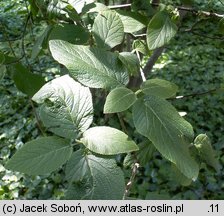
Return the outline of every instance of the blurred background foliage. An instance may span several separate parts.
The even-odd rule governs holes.
[[[223,92],[211,91],[223,83],[224,73],[224,40],[213,39],[214,35],[219,38],[218,27],[213,19],[205,19],[197,28],[196,34],[186,31],[196,22],[196,18],[189,14],[185,18],[179,32],[166,47],[164,53],[160,56],[148,78],[162,78],[176,83],[180,88],[179,95],[185,97],[171,101],[179,111],[187,113],[186,118],[193,126],[196,134],[205,133],[210,137],[220,163],[223,167],[224,161],[224,126],[223,122],[224,112],[224,99]],[[4,164],[13,153],[25,143],[37,137],[40,132],[36,124],[35,114],[29,97],[18,91],[8,72],[0,82],[0,199],[63,199],[65,184],[63,178],[64,174],[63,170],[44,176],[29,176],[4,169]],[[173,177],[169,163],[164,159],[153,149],[147,153],[152,156],[150,161],[144,161],[137,174],[136,180],[131,190],[131,196],[141,199],[224,199],[224,177],[223,168],[218,174],[204,164],[197,180],[188,186],[181,186]],[[23,58],[25,52],[27,56],[31,56],[33,45],[46,26],[46,22],[40,19],[26,23],[29,6],[27,1],[19,0],[0,0],[0,51],[21,59],[23,63],[35,73],[40,74],[48,81],[60,74],[60,68],[52,59],[46,49],[37,59]],[[94,104],[95,112],[95,121],[100,125],[108,124],[114,127],[120,128],[119,118],[115,115],[103,116],[102,111],[104,101],[101,94],[94,92],[97,99]],[[224,3],[220,0],[207,1],[195,0],[193,7],[223,13],[224,9]],[[135,134],[131,125],[129,113],[125,113],[124,120],[129,123],[128,134]],[[177,5],[184,1],[165,1],[161,3]],[[127,178],[131,175],[131,170],[127,168],[125,172]],[[147,58],[143,58],[142,65],[146,64]],[[25,31],[23,25],[27,25]],[[24,35],[24,40],[20,40]]]

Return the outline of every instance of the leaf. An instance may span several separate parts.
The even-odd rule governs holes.
[[[105,5],[101,3],[94,2],[94,3],[89,4],[84,7],[82,12],[85,13],[98,13],[105,10],[108,10],[108,7]]]
[[[156,78],[157,79],[150,79],[142,83],[141,88],[144,94],[149,95],[154,95],[159,97],[166,98],[174,97],[176,94],[178,90],[178,86],[175,84],[168,81]]]
[[[129,33],[133,33],[138,31],[146,27],[147,23],[147,18],[138,13],[135,12],[120,10],[115,11],[118,13],[121,20],[123,24],[124,28],[124,32]]]
[[[68,162],[66,168],[66,178],[69,182],[69,187],[66,196],[67,199],[84,200],[82,199],[101,200],[118,200],[122,198],[125,188],[124,176],[121,170],[117,165],[115,159],[102,158],[91,155],[84,154],[82,149],[74,152],[72,156]]]
[[[77,45],[73,45],[67,42],[58,40],[51,40],[50,43],[50,49],[53,57],[60,63],[66,66],[70,72],[71,76],[73,77],[83,84],[89,87],[96,88],[115,88],[115,87],[127,84],[129,80],[128,75],[127,69],[121,63],[116,54],[96,48],[92,48],[85,46]]]
[[[138,145],[139,147],[139,151],[137,153],[137,158],[141,166],[145,166],[152,158],[153,152],[154,154],[155,149],[154,145],[148,140],[147,142],[143,142]]]
[[[147,46],[144,40],[142,40],[136,39],[138,40],[134,40],[133,43],[132,48],[133,46],[133,50],[140,52],[145,55],[149,55],[149,51]]]
[[[143,13],[148,17],[150,17],[155,13],[150,1],[134,0],[132,2],[131,9],[132,7],[132,11],[133,10],[139,13],[139,12]]]
[[[133,118],[134,124],[138,132],[148,138],[155,146],[160,153],[167,159],[174,163],[183,174],[187,177],[191,179],[196,179],[199,171],[199,168],[197,164],[192,158],[189,152],[189,145],[194,136],[193,130],[191,125],[181,117],[173,106],[168,102],[164,99],[154,96],[149,96],[144,98],[138,99],[133,106]]]
[[[26,94],[31,97],[42,87],[45,83],[44,77],[41,76],[37,74],[32,73],[25,67],[21,64],[19,63],[17,63],[12,66],[11,65],[12,73],[12,77],[18,90],[19,90],[25,94]]]
[[[94,127],[89,129],[83,133],[83,137],[81,141],[88,149],[96,153],[104,155],[111,155],[123,153],[126,153],[139,150],[138,149],[138,147],[135,143],[135,142],[130,139],[126,134],[121,131],[114,128],[109,127],[105,126],[97,126],[99,127]]]
[[[92,0],[68,0],[68,2],[77,12],[79,14],[81,13],[83,8],[85,5],[86,4],[92,3],[94,1]]]
[[[39,36],[34,44],[31,55],[31,59],[33,60],[38,57],[38,56],[43,48],[46,46],[48,37],[52,29],[52,26],[47,26],[41,35]]]
[[[140,64],[138,59],[136,55],[132,53],[128,52],[123,52],[119,53],[119,58],[123,63],[126,67],[127,68],[130,75],[137,75],[140,69]]]
[[[124,37],[124,27],[122,22],[118,14],[114,11],[113,11],[107,10],[109,11],[103,11],[96,17],[94,22],[92,31],[98,47],[103,48],[108,50],[114,47],[122,42]]]
[[[39,9],[37,5],[36,4],[35,0],[28,0],[30,5],[30,9],[31,11],[33,16],[35,17],[38,13]]]
[[[4,78],[6,71],[6,66],[4,65],[0,65],[0,81]]]
[[[209,138],[206,134],[200,134],[195,138],[194,142],[195,146],[197,149],[199,153],[199,155],[202,161],[206,162],[209,166],[213,167],[217,172],[219,172],[221,167],[218,161],[215,157],[215,153],[213,148],[212,147],[211,142]]]
[[[163,11],[158,11],[153,17],[149,23],[147,29],[147,40],[148,48],[151,50],[155,49],[162,46],[166,44],[170,41],[170,39],[174,37],[177,31],[177,26],[173,23],[169,17],[169,15]]]
[[[93,118],[93,112],[92,97],[89,88],[83,86],[71,78],[67,75],[57,78],[43,86],[33,97],[32,99],[38,103],[42,103],[48,99],[49,103],[45,102],[42,106],[40,112],[40,117],[44,124],[49,130],[58,135],[67,138],[76,138],[80,132],[84,132],[91,125]]]
[[[133,105],[137,98],[136,97],[135,93],[131,90],[127,88],[123,87],[113,89],[108,95],[104,106],[104,113],[112,113],[121,112],[126,110]]]
[[[70,157],[72,153],[72,148],[69,143],[70,142],[61,138],[52,136],[53,137],[42,137],[26,143],[22,148],[18,150],[8,162],[6,165],[6,169],[8,169],[24,173],[31,175],[40,175],[49,173],[54,171],[64,164]]]
[[[61,24],[54,26],[49,36],[49,40],[58,40],[56,39],[62,40],[75,44],[83,44],[87,42],[89,38],[89,33],[83,27],[72,24]]]
[[[171,180],[174,181],[175,181],[183,186],[189,186],[192,182],[192,180],[188,178],[180,172],[180,170],[173,164],[172,163],[171,170]]]

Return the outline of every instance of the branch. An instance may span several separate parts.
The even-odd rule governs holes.
[[[26,20],[23,31],[22,38],[22,43],[21,43],[24,59],[25,57],[26,62],[29,67],[30,69],[31,67],[29,61],[26,55],[25,48],[25,43],[24,43],[26,31],[30,17],[31,17],[31,13],[29,13],[26,19]]]
[[[223,14],[214,13],[214,12],[203,11],[197,10],[193,8],[190,8],[182,6],[177,6],[176,8],[179,10],[187,11],[197,15],[197,14],[201,14],[206,16],[210,16],[214,17],[223,18],[224,16]]]
[[[132,173],[130,179],[127,184],[125,190],[123,197],[123,199],[124,201],[127,197],[130,191],[132,185],[133,185],[135,177],[137,173],[139,167],[139,163],[135,162],[132,169]]]
[[[0,40],[1,43],[7,42],[11,41],[12,42],[19,40],[23,39],[22,38],[22,36],[19,36],[19,37],[12,39],[14,38],[9,38],[6,40]]]
[[[128,131],[126,127],[123,119],[120,113],[117,113],[118,118],[123,132],[127,134],[128,136]]]
[[[149,75],[152,69],[156,62],[163,52],[164,50],[164,46],[162,47],[158,47],[160,48],[155,49],[153,53],[148,60],[144,68],[143,67],[143,71],[146,77]]]
[[[197,96],[209,94],[214,92],[218,90],[219,89],[212,89],[204,92],[194,93],[182,96],[178,96],[174,98],[170,98],[171,100],[180,99],[184,99],[190,97],[196,97]]]
[[[141,65],[140,66],[140,74],[143,82],[146,81],[145,75],[141,66]],[[136,51],[137,56],[139,61],[139,65],[140,63],[141,64],[141,59],[138,51]]]
[[[14,64],[19,62],[25,57],[24,53],[21,57],[14,61],[4,64],[5,65],[7,66],[8,65]]]
[[[214,40],[219,40],[223,41],[224,39],[224,37],[214,36],[210,36],[205,34],[199,33],[198,33],[194,30],[190,30],[192,31],[184,31],[187,32],[191,32],[191,33],[200,37],[202,37]]]
[[[131,4],[123,4],[121,5],[111,5],[107,6],[108,8],[113,9],[123,8],[127,7],[131,7]]]
[[[173,6],[179,10],[186,11],[190,12],[194,14],[201,14],[207,16],[211,16],[221,18],[223,18],[224,16],[223,14],[214,13],[214,12],[205,11],[195,10],[197,9],[181,6]],[[111,9],[117,9],[127,7],[131,7],[131,4],[125,4],[121,5],[117,5],[107,6]],[[155,6],[159,6],[159,4],[157,3],[151,3],[151,5]]]

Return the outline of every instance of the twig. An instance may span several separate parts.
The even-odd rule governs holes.
[[[140,67],[140,74],[143,82],[146,81],[145,75],[143,70],[141,66]],[[138,51],[136,51],[137,56],[139,61],[139,64],[141,64],[141,59]]]
[[[15,58],[17,58],[17,57],[13,48],[12,45],[11,41],[9,40],[7,32],[5,27],[3,23],[1,25],[3,28],[3,32],[4,42],[7,42],[12,53]]]
[[[135,177],[137,173],[139,167],[139,163],[135,162],[132,169],[132,173],[130,178],[127,184],[126,185],[125,191],[123,196],[123,200],[125,200],[127,197],[134,182]]]
[[[121,115],[119,114],[121,113],[117,113],[118,118],[123,132],[125,132],[128,136],[128,131],[126,127],[123,119]]]
[[[25,49],[25,45],[24,41],[25,39],[25,35],[28,23],[31,16],[30,12],[27,17],[23,31],[22,38],[22,43],[21,43],[23,54],[27,64],[29,67],[30,69],[31,67],[31,66],[26,55]]]
[[[163,52],[164,50],[164,46],[160,47],[154,50],[153,54],[151,55],[146,64],[144,68],[143,69],[145,75],[148,76],[150,73],[152,69],[156,62]]]
[[[120,5],[114,5],[106,6],[111,9],[116,9],[120,8],[129,7],[132,5],[130,4],[124,4]]]
[[[224,2],[223,4],[222,0],[217,0],[223,5],[224,7]]]
[[[197,10],[193,8],[181,6],[173,6],[179,10],[187,11],[192,13],[195,14],[201,14],[207,16],[211,16],[216,17],[223,18],[224,16],[223,14],[213,13],[215,12],[203,11]],[[107,6],[111,9],[115,9],[127,7],[131,7],[131,4],[125,4],[121,5],[117,5]],[[151,5],[155,6],[159,6],[159,4],[157,3],[151,3]]]
[[[0,40],[1,44],[2,43],[10,41],[13,42],[19,40],[23,39],[22,38],[22,36],[19,36],[19,37],[12,39],[14,38],[9,38],[6,40]]]
[[[197,32],[193,30],[189,32],[193,33],[192,34],[202,37],[214,40],[219,40],[223,41],[224,39],[224,37],[214,36],[210,36],[205,34],[199,33],[197,33]]]
[[[210,90],[205,92],[197,93],[187,94],[189,95],[178,96],[174,98],[170,98],[171,100],[176,99],[184,99],[189,97],[193,97],[203,95],[209,94],[218,90],[219,89],[212,89]]]
[[[7,66],[8,65],[14,64],[19,62],[23,59],[25,55],[23,54],[21,57],[14,61],[4,64],[5,65]]]

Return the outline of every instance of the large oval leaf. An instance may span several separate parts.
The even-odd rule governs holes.
[[[160,153],[166,158],[172,162],[175,163],[179,170],[187,177],[191,179],[196,179],[199,171],[199,168],[197,164],[190,155],[188,147],[193,138],[193,130],[190,124],[181,117],[173,106],[168,102],[164,99],[154,96],[149,96],[145,99],[141,98],[133,105],[133,118],[135,126],[138,132],[147,137],[155,146]]]
[[[144,94],[149,95],[153,95],[164,98],[169,98],[175,96],[178,90],[178,86],[175,84],[168,81],[156,78],[157,79],[150,79],[142,83],[141,88]]]
[[[47,26],[43,32],[37,39],[34,44],[31,55],[31,59],[34,60],[41,52],[41,50],[45,48],[46,50],[47,44],[47,40],[50,33],[52,29],[52,26]]]
[[[135,142],[130,139],[126,134],[121,131],[114,128],[109,127],[105,126],[97,126],[99,127],[95,127],[91,128],[84,132],[82,140],[81,140],[86,147],[92,151],[99,154],[106,155],[112,155],[122,153],[126,153],[139,150],[138,149],[138,147],[135,143]]]
[[[164,45],[169,42],[172,37],[174,37],[177,31],[177,27],[171,20],[166,12],[162,11],[156,13],[149,23],[147,29],[147,40],[148,48],[151,50],[155,49]]]
[[[103,11],[100,13],[98,15],[95,19],[92,30],[98,47],[103,48],[108,50],[114,47],[122,42],[124,37],[124,29],[123,24],[118,14],[114,11],[107,10],[109,11]]]
[[[133,105],[133,104],[136,100],[137,99],[135,93],[131,90],[127,88],[123,87],[113,89],[108,95],[104,106],[104,113],[112,113],[121,112],[126,110]]]
[[[115,159],[101,158],[90,154],[86,155],[82,150],[74,152],[67,164],[66,169],[66,178],[69,182],[69,187],[66,196],[67,199],[84,200],[82,199],[101,200],[105,199],[108,200],[117,199],[122,199],[125,188],[124,176],[122,171],[117,165]]]
[[[35,74],[30,72],[29,69],[24,66],[20,63],[17,63],[10,66],[10,68],[12,73],[12,77],[18,90],[19,90],[25,94],[26,94],[31,97],[45,84],[44,76],[43,78],[41,75]]]
[[[83,84],[90,87],[95,88],[114,88],[121,85],[125,85],[129,82],[128,73],[126,67],[122,65],[117,55],[111,52],[105,51],[101,49],[78,45],[73,45],[67,42],[58,40],[51,40],[50,43],[50,49],[53,57],[60,63],[66,66],[70,72],[71,75]]]
[[[88,41],[89,37],[89,35],[88,31],[84,28],[83,27],[72,24],[61,24],[53,27],[51,32],[49,36],[49,40],[62,40],[75,44],[84,44]]]
[[[122,10],[118,10],[117,13],[118,13],[121,20],[124,26],[124,32],[129,33],[133,33],[138,31],[146,27],[147,24],[146,23],[148,18],[147,18],[143,16],[139,13],[128,11]]]
[[[128,70],[129,74],[133,76],[138,74],[140,69],[140,63],[136,55],[132,53],[128,52],[120,52],[119,55],[119,59],[121,60]]]
[[[46,174],[56,170],[67,161],[70,157],[72,153],[72,148],[69,143],[69,141],[61,138],[52,136],[53,137],[45,137],[34,140],[27,143],[20,149],[16,152],[6,165],[6,168],[11,170],[20,172],[32,175],[37,175]]]
[[[42,103],[45,102],[42,106],[40,110],[40,117],[44,124],[49,130],[58,135],[63,137],[70,138],[76,138],[79,133],[84,131],[88,129],[93,119],[93,112],[92,97],[89,88],[83,86],[77,82],[67,75],[57,78],[43,86],[33,97],[32,99],[38,103]],[[50,102],[45,101],[48,100]]]
[[[78,14],[80,14],[85,6],[86,5],[90,4],[91,3],[95,1],[93,0],[68,0],[68,3],[75,9]]]
[[[218,172],[220,169],[221,168],[219,163],[215,156],[215,152],[213,148],[212,147],[211,142],[209,138],[206,134],[200,134],[195,138],[194,142],[195,146],[197,149],[199,153],[200,159],[208,164],[208,165],[212,167]]]

